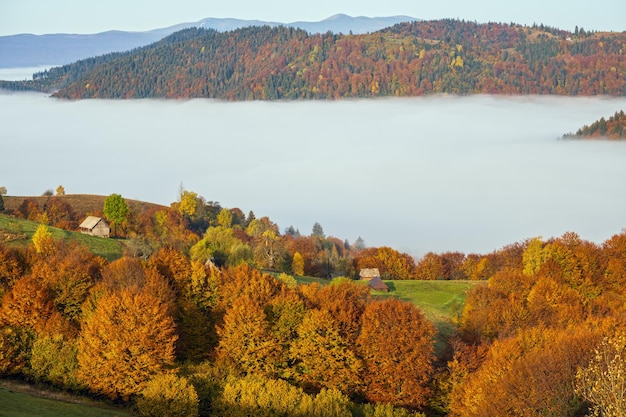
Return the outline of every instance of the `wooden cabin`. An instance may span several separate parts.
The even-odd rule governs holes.
[[[387,292],[388,288],[386,284],[382,281],[378,268],[366,268],[361,270],[359,275],[361,280],[367,281],[369,286],[373,289],[377,291],[382,291]]]
[[[92,216],[88,216],[79,226],[80,232],[86,234],[93,236],[108,238],[110,235],[110,227],[103,218]]]

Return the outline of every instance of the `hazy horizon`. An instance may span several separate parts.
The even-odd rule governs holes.
[[[226,103],[212,100],[57,101],[40,93],[0,93],[0,110],[4,116],[2,143],[4,159],[0,167],[0,185],[7,187],[9,195],[39,195],[62,184],[68,194],[111,194],[168,205],[176,200],[179,184],[220,205],[270,217],[283,231],[290,225],[309,235],[314,222],[319,222],[327,234],[352,242],[360,235],[369,246],[390,246],[418,257],[429,251],[442,252],[487,253],[506,245],[537,236],[555,237],[571,230],[585,239],[599,243],[620,232],[626,224],[626,196],[619,191],[626,174],[626,142],[557,140],[561,135],[626,108],[626,99],[538,96],[514,97],[475,96],[467,97],[439,96],[425,98],[324,101]]]
[[[198,0],[181,0],[174,2],[158,0],[150,3],[148,13],[144,2],[130,2],[123,0],[109,0],[104,8],[100,2],[86,2],[79,0],[65,0],[62,7],[47,0],[7,1],[0,14],[0,35],[11,35],[25,33],[43,34],[60,33],[92,34],[111,30],[142,31],[168,27],[179,23],[194,22],[211,17],[269,21],[286,23],[300,21],[319,21],[340,13],[356,16],[378,17],[404,15],[426,20],[448,18],[485,23],[489,22],[516,23],[524,25],[542,24],[572,31],[576,26],[595,31],[625,31],[626,27],[623,17],[626,13],[626,3],[620,0],[597,0],[592,3],[582,0],[554,1],[528,0],[505,3],[494,0],[482,0],[470,2],[458,0],[443,0],[435,2],[417,2],[409,0],[388,0],[384,2],[369,0],[346,0],[340,4],[332,0],[318,0],[314,5],[283,0],[262,1],[236,0],[225,2],[209,2]]]

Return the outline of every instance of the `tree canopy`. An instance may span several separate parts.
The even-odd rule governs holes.
[[[103,211],[106,217],[114,226],[114,234],[115,236],[118,224],[122,224],[127,218],[130,212],[129,208],[122,196],[119,194],[112,194],[105,200],[104,204]]]

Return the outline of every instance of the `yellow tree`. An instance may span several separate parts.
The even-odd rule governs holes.
[[[278,229],[277,225],[270,221],[268,217],[263,217],[259,219],[254,219],[251,221],[246,229],[246,234],[252,238],[254,243],[254,250],[255,256],[259,264],[264,265],[271,269],[274,265],[279,255],[278,250],[278,245],[280,241]]]
[[[229,377],[224,384],[222,394],[217,404],[218,409],[215,415],[240,415],[236,410],[245,410],[245,415],[262,416],[290,416],[335,415],[330,413],[322,414],[313,414],[313,399],[300,388],[296,387],[281,379],[268,379],[257,375],[249,374],[241,378]]]
[[[178,250],[169,248],[163,248],[151,256],[149,264],[155,266],[159,273],[180,293],[181,293],[188,283],[192,274],[192,268],[189,259]]]
[[[78,342],[79,379],[92,391],[105,395],[112,399],[122,398],[127,401],[131,395],[139,393],[152,377],[167,370],[174,360],[174,350],[176,338],[174,321],[168,312],[167,306],[158,298],[147,292],[131,287],[103,295],[98,301],[94,312],[84,320]]]
[[[172,374],[161,374],[152,379],[143,390],[137,400],[137,405],[141,415],[153,417],[194,417],[198,416],[198,406],[199,402],[197,393],[193,386],[188,382],[186,378],[177,376]]]
[[[436,254],[432,252],[429,252],[421,258],[417,264],[416,269],[416,278],[422,280],[439,280],[444,279],[444,269],[443,260],[441,256]]]
[[[290,378],[289,367],[289,348],[298,335],[297,330],[302,321],[307,310],[304,302],[296,292],[286,291],[273,298],[265,308],[268,321],[270,324],[270,330],[280,347],[279,353],[281,357],[279,358],[277,366],[278,370],[282,377]]]
[[[294,274],[298,276],[303,276],[304,274],[304,259],[302,255],[298,252],[295,252],[293,256],[292,265],[292,269]]]
[[[220,226],[215,226],[207,229],[202,239],[195,244],[190,250],[190,256],[192,260],[200,260],[204,262],[210,259],[216,266],[221,267],[226,265],[233,266],[244,262],[247,258],[251,260],[252,254],[246,254],[246,245],[236,237],[233,229],[228,227]]]
[[[360,385],[360,373],[362,364],[353,351],[349,349],[349,344],[341,335],[337,324],[328,311],[322,310],[309,310],[297,330],[298,336],[291,346],[290,353],[291,359],[294,363],[294,368],[296,379],[306,386],[317,389],[326,388],[335,388],[345,393],[354,393]]]
[[[181,192],[180,198],[180,202],[178,205],[178,210],[180,214],[189,216],[190,217],[194,216],[197,210],[198,198],[198,194],[190,191],[185,190]]]
[[[37,228],[32,238],[33,245],[37,253],[45,255],[51,251],[53,247],[54,241],[51,233],[48,227],[44,224],[40,224]]]
[[[218,213],[217,217],[217,221],[219,225],[226,228],[230,228],[232,225],[233,217],[231,211],[228,209],[224,208]]]
[[[546,259],[546,255],[543,249],[544,244],[540,236],[531,240],[523,253],[523,272],[527,275],[531,275],[537,272],[543,263]]]
[[[247,265],[241,265],[236,267],[224,268],[217,273],[211,272],[214,276],[217,288],[217,299],[214,307],[214,311],[218,312],[225,312],[237,299],[247,297],[256,302],[260,305],[264,306],[272,299],[282,292],[285,287],[283,283],[273,277]]]
[[[271,378],[276,372],[276,363],[280,353],[280,346],[269,330],[269,326],[262,306],[248,297],[243,297],[236,300],[226,312],[223,325],[218,331],[220,338],[218,351],[220,357],[238,365],[244,372],[260,374]]]

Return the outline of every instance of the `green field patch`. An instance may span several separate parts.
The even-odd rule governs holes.
[[[411,302],[420,307],[426,316],[432,319],[442,318],[453,319],[458,318],[463,308],[468,290],[481,283],[481,281],[414,281],[384,281],[390,289],[388,293],[402,300]],[[386,293],[374,292],[379,296]]]
[[[419,307],[427,319],[433,323],[437,329],[436,351],[441,352],[447,344],[449,338],[454,333],[457,321],[460,317],[469,290],[477,285],[484,285],[485,281],[453,281],[385,280],[385,284],[389,287],[389,292],[374,291],[373,294],[377,297],[387,297],[392,296],[402,300],[410,302]]]
[[[295,276],[296,281],[300,284],[305,285],[314,283],[318,283],[320,286],[324,286],[330,284],[332,280],[317,277],[303,276]]]

